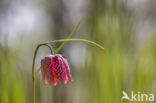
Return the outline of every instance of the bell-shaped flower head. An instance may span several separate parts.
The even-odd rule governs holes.
[[[49,83],[50,84],[56,85],[58,80],[61,82],[63,82],[65,85],[69,79],[70,82],[72,82],[72,79],[70,70],[68,62],[65,56],[64,56],[60,54],[55,54],[57,55],[49,55],[45,57],[45,58],[41,60],[41,71],[43,80],[45,84]]]

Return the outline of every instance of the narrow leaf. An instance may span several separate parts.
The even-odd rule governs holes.
[[[81,18],[80,20],[76,26],[67,38],[68,39],[72,38],[71,37],[74,33],[80,24],[82,20]],[[62,48],[68,41],[64,41],[54,52],[54,54],[58,53]]]

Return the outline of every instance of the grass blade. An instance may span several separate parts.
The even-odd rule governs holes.
[[[67,38],[68,39],[72,38],[71,37],[74,33],[80,24],[82,20],[81,18],[80,20],[76,26]],[[54,52],[54,54],[58,53],[62,48],[68,41],[64,41]]]

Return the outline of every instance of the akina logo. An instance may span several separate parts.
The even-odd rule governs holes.
[[[150,102],[154,101],[155,97],[154,99],[154,94],[150,93],[152,94],[148,94],[139,92],[135,93],[132,91],[131,91],[129,96],[125,91],[122,91],[123,97],[122,95],[121,101],[128,100],[129,101],[133,101],[146,102]]]

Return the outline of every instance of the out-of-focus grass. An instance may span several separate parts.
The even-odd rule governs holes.
[[[126,17],[126,11],[125,14],[124,19],[121,14],[125,12],[121,10],[121,11],[117,12],[115,11],[111,11],[106,13],[102,12],[103,13],[97,13],[95,10],[94,16],[95,14],[95,19],[93,16],[93,22],[92,39],[103,44],[104,47],[106,48],[104,52],[101,52],[95,49],[91,48],[90,51],[95,51],[91,53],[92,59],[90,66],[91,71],[95,71],[94,72],[92,76],[95,78],[92,78],[94,82],[90,83],[91,87],[90,90],[90,94],[93,94],[90,98],[90,103],[121,103],[121,97],[123,96],[122,91],[126,91],[129,95],[131,91],[145,93],[151,93],[155,94],[156,89],[155,91],[156,72],[155,67],[156,67],[155,46],[155,36],[153,40],[143,42],[142,46],[138,45],[138,41],[136,39],[135,30],[136,29],[131,26],[134,26],[135,22],[131,21],[130,17]],[[100,9],[104,11],[106,9],[98,5]]]
[[[0,103],[27,103],[27,93],[26,86],[24,80],[25,82],[24,78],[21,78],[21,75],[17,75],[21,71],[18,71],[16,63],[16,58],[14,57],[16,57],[12,51],[7,48],[1,48],[0,57],[1,57],[0,60]]]

